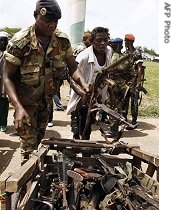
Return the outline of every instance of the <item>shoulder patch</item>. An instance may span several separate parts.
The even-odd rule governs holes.
[[[69,40],[69,38],[67,34],[63,32],[58,29],[56,29],[55,34],[57,37],[65,38]]]
[[[28,35],[29,33],[29,26],[28,28],[20,30],[19,32],[15,33],[13,37],[9,41],[12,45],[16,45],[20,48],[23,48],[30,40]]]

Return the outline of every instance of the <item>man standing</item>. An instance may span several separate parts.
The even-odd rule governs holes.
[[[91,35],[90,41],[92,45],[87,48],[81,52],[77,55],[76,60],[78,63],[78,67],[84,77],[87,84],[91,85],[95,83],[95,80],[99,72],[101,72],[101,69],[110,65],[111,64],[112,50],[108,45],[109,37],[109,32],[107,28],[101,27],[97,27],[92,30]],[[95,117],[93,113],[88,116],[89,103],[86,103],[81,106],[79,104],[81,97],[73,91],[72,91],[70,99],[67,108],[67,114],[71,114],[71,125],[73,134],[73,138],[78,139],[90,140],[91,129],[91,125],[94,123]],[[97,102],[104,103],[106,99],[107,88],[107,84],[101,84],[101,87],[98,87],[97,92],[97,98],[95,99]],[[85,122],[88,121],[88,123]]]
[[[7,122],[9,106],[9,102],[7,97],[6,94],[3,81],[3,70],[4,56],[4,52],[8,43],[8,36],[9,36],[7,32],[1,31],[0,34],[0,132],[5,132],[7,128]]]
[[[133,44],[134,44],[135,38],[133,34],[126,34],[125,37],[125,44],[126,52],[124,53],[132,53],[133,55],[131,60],[130,61],[130,67],[127,71],[126,79],[127,83],[125,83],[129,86],[129,90],[128,90],[124,100],[123,103],[123,108],[122,106],[123,111],[122,113],[126,120],[127,120],[129,105],[130,102],[131,116],[132,116],[131,123],[134,127],[135,129],[138,125],[137,121],[138,115],[138,90],[139,92],[142,88],[142,72],[143,74],[142,66],[143,62],[141,52],[135,48]],[[128,126],[127,127],[128,130],[132,129],[134,129]]]
[[[117,68],[117,71],[110,73],[109,77],[116,83],[115,87],[113,91],[113,95],[112,100],[113,98],[115,103],[114,105],[114,109],[121,114],[122,114],[122,104],[124,96],[124,88],[123,88],[125,84],[125,75],[124,69],[121,69]],[[118,37],[116,38],[111,40],[110,45],[112,48],[113,49],[112,62],[113,63],[119,60],[123,55],[123,54],[121,51],[123,47],[123,39],[122,39]],[[114,119],[112,123],[108,132],[106,132],[106,136],[110,138],[115,138],[118,136],[119,128],[119,121],[118,119]]]
[[[73,51],[69,40],[66,34],[57,29],[58,20],[61,18],[61,10],[56,0],[38,0],[36,4],[36,8],[34,12],[35,23],[26,29],[22,30],[15,34],[8,44],[5,56],[4,75],[4,83],[7,90],[7,93],[15,109],[14,120],[15,127],[21,139],[21,150],[22,162],[27,159],[33,150],[37,149],[40,142],[44,136],[48,121],[49,111],[53,96],[55,92],[55,81],[64,75],[65,67],[67,66],[72,77],[87,93],[90,90],[82,75],[77,69],[77,65],[73,55]]]

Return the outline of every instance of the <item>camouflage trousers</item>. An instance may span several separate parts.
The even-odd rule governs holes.
[[[115,110],[120,114],[122,114],[122,109],[123,103],[124,93],[122,92],[120,87],[116,87],[118,88],[115,88],[113,94],[114,92],[114,96],[116,101],[115,107],[116,105]],[[118,119],[114,119],[114,121],[112,118],[111,123],[110,130],[114,132],[118,132],[119,126],[119,121]]]
[[[127,121],[127,118],[129,110],[129,104],[130,106],[130,110],[132,118],[131,122],[132,121],[134,124],[137,120],[138,116],[138,100],[136,96],[136,92],[128,91],[128,92],[123,102],[122,111],[123,118],[124,116]]]
[[[21,128],[17,130],[20,140],[20,144],[21,154],[22,158],[27,159],[29,158],[29,156],[33,150],[37,150],[39,144],[44,137],[48,121],[49,112],[48,111],[47,105],[45,101],[43,101],[36,105],[27,106],[23,106],[30,117],[31,121],[31,126],[27,124],[23,124]],[[15,117],[15,112],[14,115]]]

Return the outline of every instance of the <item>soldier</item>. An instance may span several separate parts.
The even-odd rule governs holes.
[[[7,123],[8,113],[9,107],[9,103],[4,86],[3,81],[3,70],[4,56],[4,52],[6,49],[8,43],[8,39],[9,35],[7,32],[1,31],[0,34],[0,130],[1,132],[5,132],[6,131]]]
[[[111,40],[110,45],[112,47],[113,51],[112,62],[116,62],[123,54],[121,51],[123,47],[123,39],[118,37],[116,38]]]
[[[5,55],[4,76],[4,83],[7,90],[7,93],[15,109],[14,118],[14,125],[20,137],[21,141],[20,149],[21,148],[22,163],[29,158],[32,151],[37,149],[39,144],[44,136],[48,120],[50,103],[51,103],[55,90],[54,81],[64,76],[65,67],[67,66],[72,77],[87,93],[89,91],[89,87],[84,80],[82,75],[77,68],[77,64],[73,55],[73,51],[69,40],[66,34],[57,29],[58,20],[61,18],[61,10],[56,0],[38,0],[36,3],[36,8],[34,12],[35,23],[26,29],[20,31],[13,36],[7,47],[7,51]]]
[[[111,102],[114,103],[114,109],[121,114],[122,114],[122,104],[124,96],[124,89],[125,79],[124,70],[121,69],[120,71],[118,68],[118,71],[113,73],[109,75],[112,80],[116,83],[116,85],[113,91],[113,95],[112,99],[115,99]],[[122,39],[118,37],[116,38],[111,40],[110,45],[111,46],[113,50],[112,60],[113,64],[115,62],[123,56],[123,54],[121,51],[123,47],[123,39]],[[114,120],[112,123],[108,132],[106,132],[106,136],[110,138],[115,138],[118,136],[119,128],[119,120]]]
[[[131,115],[132,117],[131,122],[135,129],[138,125],[137,121],[138,115],[138,96],[139,92],[142,88],[142,79],[141,81],[143,71],[142,68],[143,61],[142,58],[141,52],[135,48],[133,44],[134,44],[135,38],[133,34],[126,34],[125,37],[125,46],[126,50],[125,53],[134,53],[130,62],[130,66],[127,73],[126,78],[127,84],[129,87],[129,88],[123,102],[123,108],[122,106],[123,111],[122,113],[126,120],[127,120],[129,105],[130,102]],[[126,128],[127,130],[134,129],[128,126]]]
[[[84,76],[85,80],[88,84],[94,84],[95,80],[97,76],[98,72],[100,72],[103,67],[108,67],[111,63],[112,50],[111,49],[108,45],[109,37],[109,32],[107,28],[101,27],[97,27],[92,30],[91,35],[91,41],[92,45],[84,50],[80,53],[77,55],[76,60],[78,63],[78,67]],[[87,126],[86,127],[87,116],[89,105],[90,104],[86,103],[79,107],[79,103],[81,99],[81,97],[73,91],[67,107],[67,114],[71,114],[71,125],[73,134],[73,138],[77,139],[81,138],[85,140],[89,140],[90,139],[91,131],[91,126],[95,121],[95,117],[92,113],[89,117],[89,122]],[[105,101],[106,97],[107,90],[107,86],[103,83],[102,87],[98,87],[97,94],[98,92],[98,98],[95,100],[100,100],[100,103]]]

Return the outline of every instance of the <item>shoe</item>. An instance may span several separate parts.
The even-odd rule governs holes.
[[[135,121],[134,121],[130,123],[134,126],[133,127],[129,126],[126,126],[126,130],[133,130],[138,127],[138,123]]]
[[[80,139],[80,136],[78,135],[73,135],[73,139]]]
[[[6,126],[0,126],[0,130],[1,132],[5,132],[7,130]]]
[[[54,123],[53,125],[53,121],[49,122],[48,123],[48,127],[53,127]]]
[[[64,110],[63,106],[62,108],[56,108],[53,110],[58,111],[64,111]]]
[[[117,137],[118,133],[119,132],[109,131],[105,133],[106,137],[110,138],[114,138]]]

